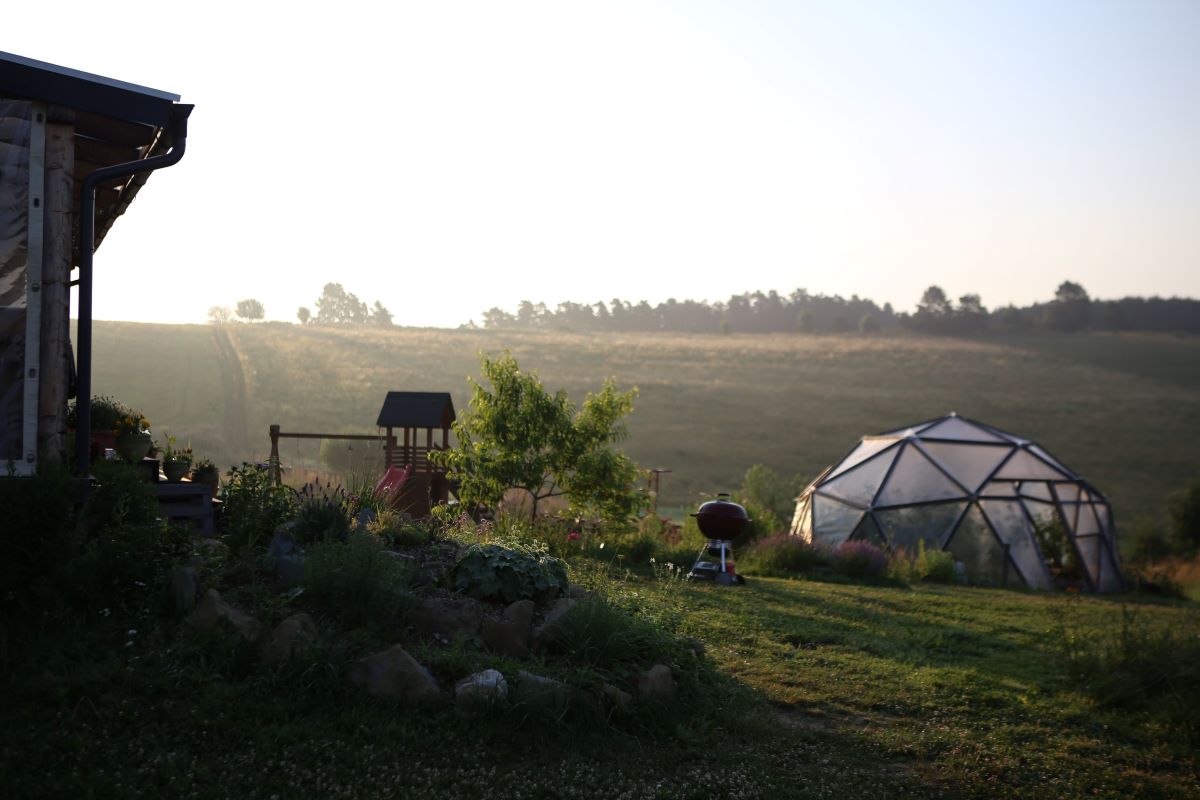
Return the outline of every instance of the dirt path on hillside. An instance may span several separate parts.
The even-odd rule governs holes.
[[[244,450],[248,445],[247,415],[248,409],[248,395],[245,375],[239,354],[224,325],[213,325],[212,330],[218,356],[218,364],[222,381],[225,412],[223,422],[229,444],[239,451]]]

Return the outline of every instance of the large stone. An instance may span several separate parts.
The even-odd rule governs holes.
[[[505,702],[508,697],[508,685],[503,675],[495,669],[488,669],[469,676],[459,681],[455,687],[456,705],[461,710],[468,710],[480,707]]]
[[[295,541],[289,530],[285,530],[281,527],[272,537],[268,546],[268,556],[275,558],[288,555],[294,552]]]
[[[169,580],[169,591],[175,610],[185,613],[193,611],[196,607],[196,603],[199,590],[199,578],[197,568],[190,566],[180,566],[173,571]]]
[[[534,674],[521,669],[517,674],[517,679],[513,697],[519,702],[533,706],[548,706],[563,710],[570,702],[573,692],[569,685],[551,678]]]
[[[433,702],[441,695],[436,682],[428,670],[414,659],[398,644],[351,665],[348,675],[350,682],[363,688],[371,695],[393,699],[412,704]]]
[[[479,632],[483,616],[483,609],[479,601],[469,598],[454,599],[444,598],[427,598],[420,601],[416,607],[408,613],[408,620],[415,632],[426,637],[437,635],[451,639],[460,633],[471,637]]]
[[[201,631],[215,632],[224,624],[229,625],[239,636],[248,641],[256,641],[261,634],[261,624],[249,615],[224,601],[215,589],[209,589],[205,594],[200,604],[190,618],[191,624]]]
[[[688,637],[683,641],[686,645],[694,654],[698,658],[703,658],[706,653],[706,647],[704,642],[694,637]]]
[[[605,683],[602,688],[602,694],[611,704],[619,709],[624,710],[628,708],[632,701],[632,695],[615,686]]]
[[[481,635],[486,645],[497,653],[516,658],[524,658],[528,656],[534,604],[531,600],[520,600],[509,605],[504,611],[501,620],[484,619],[481,628]]]
[[[644,701],[654,702],[670,699],[675,693],[675,682],[669,667],[661,664],[656,664],[638,677],[638,696]]]
[[[561,598],[554,601],[546,612],[542,624],[534,628],[531,634],[530,649],[540,650],[545,644],[547,632],[562,620],[566,615],[579,601],[571,598]]]
[[[304,581],[304,556],[295,554],[278,556],[275,564],[277,576],[281,585],[285,588],[291,588],[302,585]]]
[[[577,584],[571,584],[568,591],[569,597],[577,600],[588,599],[592,598],[596,596],[596,592]]]
[[[262,657],[265,661],[273,663],[283,662],[312,645],[316,638],[317,633],[315,624],[308,614],[301,612],[288,617],[277,626],[264,643],[262,650]]]

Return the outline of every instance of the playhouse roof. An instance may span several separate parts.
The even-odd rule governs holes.
[[[412,392],[392,391],[387,394],[376,423],[380,427],[405,428],[448,428],[454,421],[456,417],[450,394],[446,392]]]

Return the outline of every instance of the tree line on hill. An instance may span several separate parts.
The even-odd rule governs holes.
[[[937,335],[972,335],[990,330],[1017,331],[1041,329],[1066,332],[1086,330],[1175,332],[1200,333],[1200,300],[1128,297],[1115,300],[1093,300],[1081,284],[1064,280],[1050,300],[1023,307],[1009,306],[988,310],[978,294],[966,294],[954,301],[936,284],[925,290],[914,313],[896,312],[889,303],[880,306],[870,299],[812,294],[800,288],[784,296],[775,291],[745,293],[715,302],[671,299],[653,306],[645,300],[637,303],[616,299],[586,304],[565,301],[552,309],[545,304],[522,301],[513,313],[494,307],[482,314],[483,326],[490,329],[544,328],[554,330],[643,332],[648,331],[746,333],[837,333],[855,331],[874,333],[908,330]]]
[[[321,326],[342,325],[370,325],[382,327],[393,326],[393,315],[377,300],[372,308],[338,283],[327,283],[314,305],[318,312],[314,315],[309,307],[303,306],[298,309],[296,317],[302,325],[312,324]],[[212,306],[208,313],[209,321],[215,324],[226,323],[236,318],[247,322],[260,321],[265,317],[265,307],[261,301],[252,298],[238,301],[234,309],[221,306]]]

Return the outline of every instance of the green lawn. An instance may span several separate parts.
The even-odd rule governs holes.
[[[702,638],[716,667],[744,693],[736,711],[716,716],[701,704],[647,729],[548,721],[519,723],[519,715],[464,721],[448,710],[412,711],[365,698],[319,667],[264,668],[235,649],[199,644],[174,621],[130,636],[119,619],[89,626],[90,633],[45,648],[35,662],[5,672],[0,767],[6,797],[412,797],[870,797],[1195,797],[1199,791],[1196,755],[1156,714],[1102,709],[1067,677],[1059,646],[1066,636],[1091,637],[1119,632],[1124,607],[1114,600],[945,587],[891,588],[752,578],[746,587],[681,586],[671,590],[632,576],[622,591],[638,593],[646,605],[685,608],[680,632]],[[1196,625],[1195,606],[1136,604],[1137,624]]]

